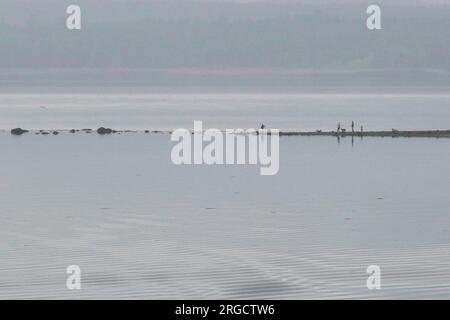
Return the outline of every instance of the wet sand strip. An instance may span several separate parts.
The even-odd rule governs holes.
[[[349,132],[323,131],[319,130],[315,131],[279,131],[279,136],[323,136],[346,137],[381,137],[404,138],[450,138],[450,130],[416,130],[402,131],[393,129],[389,131],[379,131]],[[60,130],[29,130],[18,128],[10,130],[11,135],[20,135],[28,133],[41,134],[45,135],[50,134],[56,135],[62,132],[73,133],[71,134],[80,133],[96,133],[100,135],[105,135],[127,133],[166,134],[171,134],[173,131],[155,130],[116,130],[101,127],[97,129],[82,129]],[[269,129],[267,132],[268,135],[273,134]]]
[[[324,132],[320,131],[312,132],[297,132],[293,131],[289,132],[280,132],[280,136],[328,136],[351,137],[391,137],[395,138],[399,137],[408,138],[450,138],[450,130],[438,130],[406,131],[392,130],[390,131],[377,131],[355,132],[342,132],[330,131]]]

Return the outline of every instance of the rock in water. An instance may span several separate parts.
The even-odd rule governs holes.
[[[19,128],[16,128],[11,130],[11,134],[16,135],[21,135],[30,131]]]
[[[108,128],[101,127],[97,129],[97,133],[101,135],[108,134],[114,133],[113,132],[113,130],[109,128]]]

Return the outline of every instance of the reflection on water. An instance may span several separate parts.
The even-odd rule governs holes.
[[[450,298],[450,238],[448,165],[450,157],[449,139],[441,139],[341,138],[339,145],[333,137],[284,137],[280,139],[280,170],[277,176],[259,176],[259,166],[174,166],[170,160],[171,143],[168,135],[127,134],[110,136],[64,133],[58,136],[37,136],[29,134],[21,137],[0,133],[0,149],[4,156],[0,160],[0,255],[0,298],[304,298]],[[82,271],[82,291],[66,290],[66,266],[78,264]],[[366,288],[366,267],[375,264],[382,269],[382,289],[374,292]]]

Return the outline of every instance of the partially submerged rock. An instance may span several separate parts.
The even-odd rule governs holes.
[[[97,129],[97,133],[101,135],[108,134],[110,134],[114,132],[111,128],[107,128],[101,127]]]
[[[16,135],[21,135],[30,131],[20,128],[15,128],[11,130],[11,134]]]

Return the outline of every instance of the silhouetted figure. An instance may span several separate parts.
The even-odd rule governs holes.
[[[341,130],[341,126],[340,122],[338,122],[337,128],[337,132],[338,134]]]
[[[263,123],[261,126],[262,131],[263,130],[265,129],[265,125]]]
[[[364,131],[364,128],[361,124],[361,135],[362,135]]]
[[[351,125],[352,129],[352,133],[354,133],[354,128],[355,124],[353,120]]]

